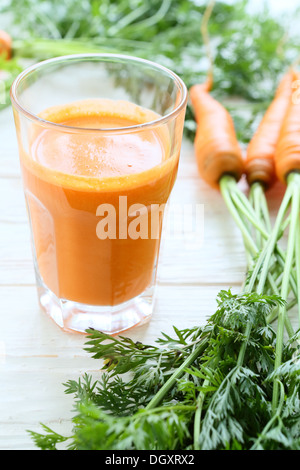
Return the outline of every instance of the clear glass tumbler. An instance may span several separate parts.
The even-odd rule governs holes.
[[[25,196],[32,236],[32,247],[40,306],[62,329],[83,332],[88,328],[94,328],[110,334],[116,334],[149,319],[153,310],[154,292],[164,210],[176,178],[187,99],[187,90],[182,80],[171,71],[152,62],[132,57],[109,54],[86,54],[60,57],[44,61],[25,70],[13,83],[11,93],[19,150]]]

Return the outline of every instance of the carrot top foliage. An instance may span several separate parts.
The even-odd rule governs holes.
[[[114,338],[93,329],[88,331],[86,349],[105,369],[98,380],[87,374],[77,380],[70,380],[65,385],[65,393],[74,395],[75,409],[72,434],[66,436],[44,425],[41,433],[31,432],[32,439],[40,449],[47,450],[59,449],[62,443],[70,450],[161,450],[192,449],[207,450],[300,449],[299,414],[299,349],[293,337],[284,348],[284,361],[280,369],[274,370],[276,334],[266,320],[274,308],[284,304],[278,296],[259,295],[254,292],[234,295],[229,291],[221,291],[217,299],[218,307],[205,326],[181,330],[174,328],[173,336],[162,334],[155,345],[142,344],[125,337]],[[281,386],[280,403],[276,412],[272,413],[272,382],[275,378]],[[245,324],[252,326],[250,338],[245,335]],[[237,360],[244,345],[246,350],[243,362]]]
[[[207,70],[207,64],[200,29],[200,23],[206,7],[206,1],[186,0],[95,0],[85,1],[77,0],[53,1],[41,0],[6,0],[0,10],[1,18],[6,19],[5,12],[9,12],[7,22],[0,23],[0,28],[4,29],[7,23],[14,40],[14,54],[16,58],[30,57],[37,61],[52,56],[80,52],[115,52],[135,55],[161,63],[178,73],[189,87],[205,79]],[[280,74],[298,54],[300,38],[289,34],[287,24],[291,30],[298,17],[294,11],[293,21],[273,18],[266,8],[263,14],[250,12],[247,0],[238,0],[230,6],[221,0],[217,2],[212,13],[209,26],[214,52],[214,95],[226,105],[227,97],[239,97],[238,107],[231,103],[229,109],[234,118],[239,141],[247,142],[252,134],[253,130],[272,97]],[[185,128],[188,136],[194,137],[195,123],[192,111],[189,106]],[[240,99],[245,100],[242,107]]]

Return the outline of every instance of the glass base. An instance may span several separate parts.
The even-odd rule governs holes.
[[[63,330],[84,333],[89,327],[101,331],[110,335],[114,335],[129,329],[139,324],[142,324],[148,321],[152,315],[154,303],[154,286],[150,287],[140,295],[126,302],[116,306],[97,306],[87,305],[59,298],[43,284],[39,283],[38,290],[39,301],[42,308]]]

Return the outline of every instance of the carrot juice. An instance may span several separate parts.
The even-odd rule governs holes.
[[[175,180],[178,161],[178,154],[170,158],[170,143],[166,129],[140,131],[135,133],[106,135],[105,132],[84,134],[70,133],[61,134],[52,129],[32,128],[30,157],[25,153],[21,154],[21,160],[27,205],[32,226],[36,259],[43,282],[57,297],[86,304],[115,306],[139,295],[151,283],[153,270],[159,248],[161,226],[157,227],[158,236],[151,237],[151,207],[162,207],[167,201]],[[106,100],[87,100],[67,105],[54,107],[40,113],[42,117],[52,122],[79,128],[100,129],[124,128],[152,120],[155,116],[151,112],[131,103]],[[129,226],[134,217],[127,213],[126,227],[120,220],[120,200],[128,208],[135,204],[143,205],[143,214],[137,214],[148,219],[147,236],[131,238],[128,232]],[[111,205],[116,220],[111,220],[112,227],[107,228],[107,238],[97,236],[97,227],[100,222],[97,212],[100,205]],[[126,230],[120,237],[119,230],[121,222]],[[109,230],[113,230],[113,237],[109,237]]]
[[[32,248],[39,303],[44,311],[64,330],[84,332],[91,327],[110,334],[116,334],[148,320],[153,312],[157,265],[165,207],[176,179],[188,91],[180,78],[164,67],[143,59],[115,54],[79,54],[51,59],[33,65],[21,73],[12,85],[11,96],[18,141],[24,191],[32,239]]]

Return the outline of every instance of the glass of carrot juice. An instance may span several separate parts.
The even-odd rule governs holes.
[[[110,334],[116,334],[150,319],[153,309],[157,265],[165,207],[176,179],[187,99],[187,90],[181,79],[167,68],[139,58],[109,54],[85,54],[60,57],[44,61],[30,67],[20,74],[12,85],[11,93],[19,150],[24,191],[32,237],[32,246],[39,302],[43,310],[64,330],[82,332],[91,327]]]

